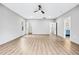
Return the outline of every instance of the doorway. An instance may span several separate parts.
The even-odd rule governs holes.
[[[54,34],[57,35],[57,23],[55,22],[51,23],[50,24],[50,34]]]
[[[67,17],[66,19],[65,17],[64,24],[64,37],[66,38],[70,38],[71,36],[71,17]]]
[[[31,22],[27,22],[27,33],[28,35],[32,35],[32,27],[30,23]]]

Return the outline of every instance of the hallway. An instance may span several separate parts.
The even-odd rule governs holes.
[[[79,28],[77,27],[79,24],[79,4],[73,3],[54,3],[56,4],[52,3],[37,3],[39,4],[33,3],[14,3],[8,4],[10,3],[1,3],[0,6],[0,55],[79,55]]]
[[[79,45],[76,44],[71,42],[69,39],[65,39],[57,36],[57,37],[54,35],[26,35],[22,37],[21,37],[9,42],[2,45],[0,45],[0,54],[3,55],[30,55],[28,54],[33,55],[39,55],[37,54],[46,55],[75,55],[79,54]]]

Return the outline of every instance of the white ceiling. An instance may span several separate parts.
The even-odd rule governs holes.
[[[76,3],[4,3],[3,5],[7,6],[7,7],[20,15],[27,19],[39,19],[43,17],[50,18],[55,18],[59,16],[68,11],[77,5],[79,4]],[[36,10],[37,10],[39,4],[41,4],[43,9],[46,13],[44,14],[43,15],[40,11],[36,13],[33,12]]]

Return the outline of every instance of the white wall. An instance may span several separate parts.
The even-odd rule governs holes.
[[[50,23],[51,21],[50,20],[44,20],[42,19],[42,20],[27,20],[27,23],[30,23],[31,26],[33,28],[31,29],[32,31],[29,31],[32,32],[32,34],[50,34]],[[28,33],[28,30],[27,30],[27,33]],[[28,29],[28,28],[27,29]]]
[[[14,39],[25,34],[25,30],[23,31],[22,32],[22,27],[21,22],[24,22],[23,26],[25,24],[25,20],[13,12],[11,11],[7,8],[0,4],[0,44],[2,44]]]
[[[71,16],[71,41],[72,41],[79,44],[79,5],[67,13],[59,17],[58,19],[63,18],[65,18]],[[64,19],[62,19],[62,21],[57,20],[57,21],[62,23]],[[58,26],[61,28],[63,28],[63,24],[62,26],[59,26],[60,24]],[[63,35],[60,33],[59,33],[59,34]],[[59,32],[59,27],[58,30]],[[61,29],[61,31],[62,31],[62,30]]]
[[[64,37],[64,20],[62,18],[58,18],[60,19],[57,19],[57,26],[58,24],[57,28],[58,26],[57,31],[58,33],[57,34],[62,37]]]

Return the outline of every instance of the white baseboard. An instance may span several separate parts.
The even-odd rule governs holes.
[[[74,40],[71,40],[72,42],[78,44],[79,46],[79,42]]]

